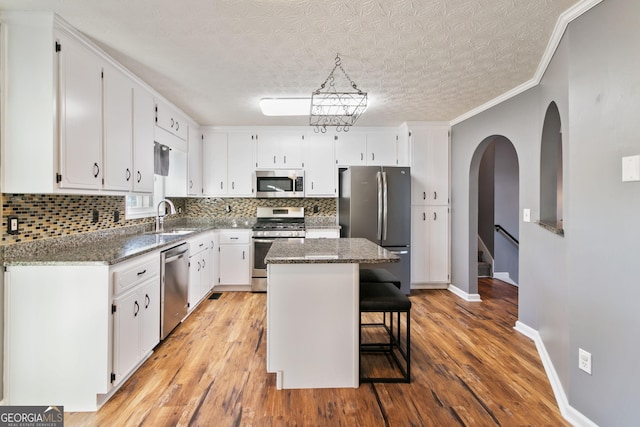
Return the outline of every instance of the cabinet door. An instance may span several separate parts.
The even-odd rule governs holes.
[[[265,132],[259,134],[256,140],[256,168],[297,169],[302,168],[302,139],[300,133],[296,132]]]
[[[103,79],[103,114],[104,126],[103,131],[104,138],[103,142],[104,162],[104,189],[130,191],[133,186],[133,154],[132,150],[133,136],[133,85],[131,80],[118,70],[111,66],[105,64]]]
[[[248,197],[254,196],[253,184],[255,167],[254,158],[254,149],[255,135],[250,133],[240,132],[242,133],[229,133],[227,137],[227,161],[228,167],[227,171],[228,185],[228,195]]]
[[[427,219],[429,223],[428,230],[428,245],[429,243],[428,256],[429,263],[428,272],[429,282],[449,282],[449,208],[446,206],[430,206],[427,210]]]
[[[421,284],[428,283],[428,257],[429,253],[428,236],[428,227],[426,206],[412,206],[411,251],[411,283]]]
[[[219,240],[219,236],[217,232],[211,233],[210,252],[209,267],[210,265],[209,274],[209,290],[211,290],[214,286],[218,284],[219,280]]]
[[[367,165],[367,148],[366,133],[350,133],[348,134],[342,133],[335,136],[336,146],[336,157],[338,166],[346,166]]]
[[[133,188],[134,192],[138,192],[149,193],[153,192],[154,178],[154,100],[152,94],[145,89],[138,85],[134,85],[133,92],[133,163],[134,167]]]
[[[220,245],[219,259],[220,265],[220,285],[247,285],[251,284],[250,245]]]
[[[199,299],[202,299],[209,292],[210,288],[210,272],[211,268],[210,261],[210,250],[208,249],[200,253],[200,259],[202,266],[201,270],[200,283],[199,293],[200,295]]]
[[[158,101],[156,104],[156,125],[162,128],[183,140],[187,141],[188,127],[185,119],[172,108],[162,102]]]
[[[201,296],[201,277],[202,263],[200,253],[189,257],[189,271],[188,294],[188,298],[189,312],[193,310],[196,306]]]
[[[171,149],[170,154],[169,173],[165,180],[165,190],[166,196],[173,197],[187,197],[187,153],[178,149]]]
[[[203,136],[203,186],[204,194],[210,196],[222,196],[227,195],[227,133],[205,133]]]
[[[61,188],[100,189],[102,185],[102,71],[102,63],[99,58],[75,41],[60,35],[61,50],[59,56],[59,108],[60,154]]]
[[[426,128],[418,128],[410,130],[411,171],[412,183],[412,205],[427,204],[427,191],[428,145],[429,133]]]
[[[194,196],[201,195],[203,191],[202,172],[203,137],[198,128],[195,124],[190,124],[188,131],[188,186],[187,193]]]
[[[393,166],[397,165],[397,153],[396,149],[397,143],[397,132],[376,132],[366,134],[367,146],[367,165],[386,166]]]
[[[114,371],[116,375],[116,383],[122,380],[136,365],[140,359],[140,325],[139,318],[142,308],[137,290],[132,291],[114,299],[114,304],[116,308],[114,315]]]
[[[448,195],[449,193],[449,128],[436,128],[431,130],[431,134],[427,146],[427,168],[426,172],[427,186],[427,203],[434,205],[445,205],[449,203]]]
[[[305,184],[305,195],[313,197],[336,197],[337,193],[337,187],[336,182],[337,176],[334,141],[333,135],[322,134],[318,133],[305,133],[303,146],[304,150]]]
[[[149,353],[159,343],[160,337],[160,277],[156,276],[145,284],[142,285],[139,292],[142,316],[140,320],[141,324],[140,349],[140,356],[142,357]]]

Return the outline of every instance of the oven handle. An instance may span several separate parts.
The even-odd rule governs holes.
[[[255,239],[255,238],[253,239],[254,243],[272,243],[276,240],[274,239]]]

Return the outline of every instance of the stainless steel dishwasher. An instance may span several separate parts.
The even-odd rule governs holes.
[[[161,254],[161,339],[165,339],[168,335],[181,321],[187,314],[189,267],[188,262],[189,252],[188,245],[184,243],[162,252]]]

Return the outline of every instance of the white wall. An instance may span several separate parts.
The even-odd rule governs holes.
[[[452,132],[452,283],[468,293],[476,293],[475,278],[470,268],[475,255],[473,221],[475,215],[469,174],[477,147],[486,137],[497,134],[504,135],[514,144],[520,161],[520,208],[532,208],[532,220],[539,217],[540,140],[544,113],[550,101],[557,102],[562,122],[564,166],[564,236],[557,235],[533,223],[520,223],[519,320],[539,332],[570,406],[599,425],[637,426],[640,376],[640,311],[637,304],[640,299],[640,250],[636,246],[640,239],[640,182],[621,183],[621,156],[640,154],[640,51],[636,48],[640,35],[640,3],[623,0],[606,0],[570,24],[539,86],[454,126]],[[592,376],[578,370],[578,348],[584,348],[593,354]]]

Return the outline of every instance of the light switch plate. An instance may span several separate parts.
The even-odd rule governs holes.
[[[636,155],[634,156],[628,156],[622,158],[622,182],[640,181],[640,155]]]
[[[531,211],[532,210],[524,208],[526,209],[523,209],[523,221],[526,222],[530,222],[531,220]]]

